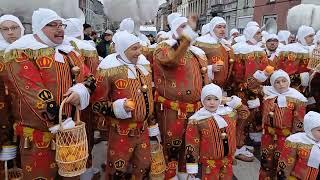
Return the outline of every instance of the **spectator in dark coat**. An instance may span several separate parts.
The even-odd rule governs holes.
[[[91,25],[87,24],[83,24],[84,32],[84,40],[92,40],[90,36],[91,36],[92,30],[92,29]]]
[[[110,44],[111,46],[113,33],[111,30],[108,30],[103,34],[101,42],[100,41],[96,48],[100,57],[104,58],[111,53],[110,50],[111,50],[110,48]]]

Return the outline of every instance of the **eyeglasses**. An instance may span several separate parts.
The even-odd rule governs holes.
[[[278,39],[270,39],[265,42],[278,42]]]
[[[64,30],[67,26],[67,24],[58,24],[54,23],[50,24],[50,23],[46,25],[46,26],[58,29],[59,28],[63,28]]]
[[[9,27],[1,28],[0,29],[0,30],[7,33],[8,32],[11,30],[11,31],[15,31],[19,29],[21,27],[17,26],[13,26],[11,27],[7,28]]]

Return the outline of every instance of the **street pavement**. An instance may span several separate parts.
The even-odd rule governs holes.
[[[252,162],[245,162],[237,160],[237,164],[234,166],[233,167],[234,176],[239,180],[258,180],[259,174],[260,164],[259,160],[255,158],[256,159]]]
[[[234,177],[235,176],[237,180],[258,180],[260,165],[260,164],[259,160],[255,158],[256,159],[252,162],[245,162],[237,160],[237,164],[233,166]],[[99,179],[104,180],[105,178],[104,173],[101,167],[101,164],[104,163],[105,159],[106,146],[105,142],[101,142],[97,144],[96,144],[92,151],[93,159],[93,167],[94,167],[99,169],[101,173],[101,178]]]

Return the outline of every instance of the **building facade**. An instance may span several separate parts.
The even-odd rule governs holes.
[[[182,0],[182,1],[180,5],[178,5],[177,10],[178,13],[183,14],[181,15],[187,17],[189,14],[189,0]]]
[[[227,24],[227,29],[229,30],[236,27],[237,13],[237,4],[238,6],[237,0],[208,0],[207,5],[206,21],[209,22],[213,17],[218,16],[222,17],[226,20]]]
[[[287,22],[286,22],[288,10],[294,6],[301,4],[301,0],[289,0],[291,1],[285,0],[287,1],[281,0],[256,0],[255,3],[253,19],[256,21],[261,25],[266,24],[267,21],[272,18],[276,20],[278,28],[278,30],[287,29]]]
[[[200,27],[207,23],[207,19],[206,16],[208,4],[208,0],[188,0],[189,4],[188,9],[188,16],[196,16],[198,19],[198,29],[200,29]]]
[[[156,22],[156,27],[158,31],[162,30],[167,31],[169,30],[168,26],[167,17],[171,12],[171,10],[168,2],[164,2],[166,3],[161,4],[157,13]]]
[[[97,0],[79,0],[79,6],[85,15],[86,23],[91,25],[96,32],[100,35],[107,29],[109,23],[105,15],[103,10],[103,6],[101,2]]]
[[[241,33],[242,33],[244,29],[248,22],[253,20],[254,6],[254,0],[238,0],[237,3],[237,11],[236,26],[240,32]]]

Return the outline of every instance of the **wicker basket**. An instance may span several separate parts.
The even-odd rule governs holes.
[[[23,178],[23,173],[22,169],[14,167],[14,168],[9,169],[8,172],[8,179],[11,180],[22,180]]]
[[[76,110],[76,127],[69,129],[63,129],[62,124],[62,110],[66,100],[65,98],[61,104],[59,112],[59,120],[60,128],[56,135],[56,161],[59,168],[58,172],[61,176],[66,177],[72,177],[80,175],[86,171],[86,165],[88,157],[88,145],[86,131],[85,127],[85,123],[80,121],[80,112],[78,108]]]
[[[320,69],[320,46],[317,46],[313,51],[310,59],[308,64],[308,68],[314,70],[319,71]]]

